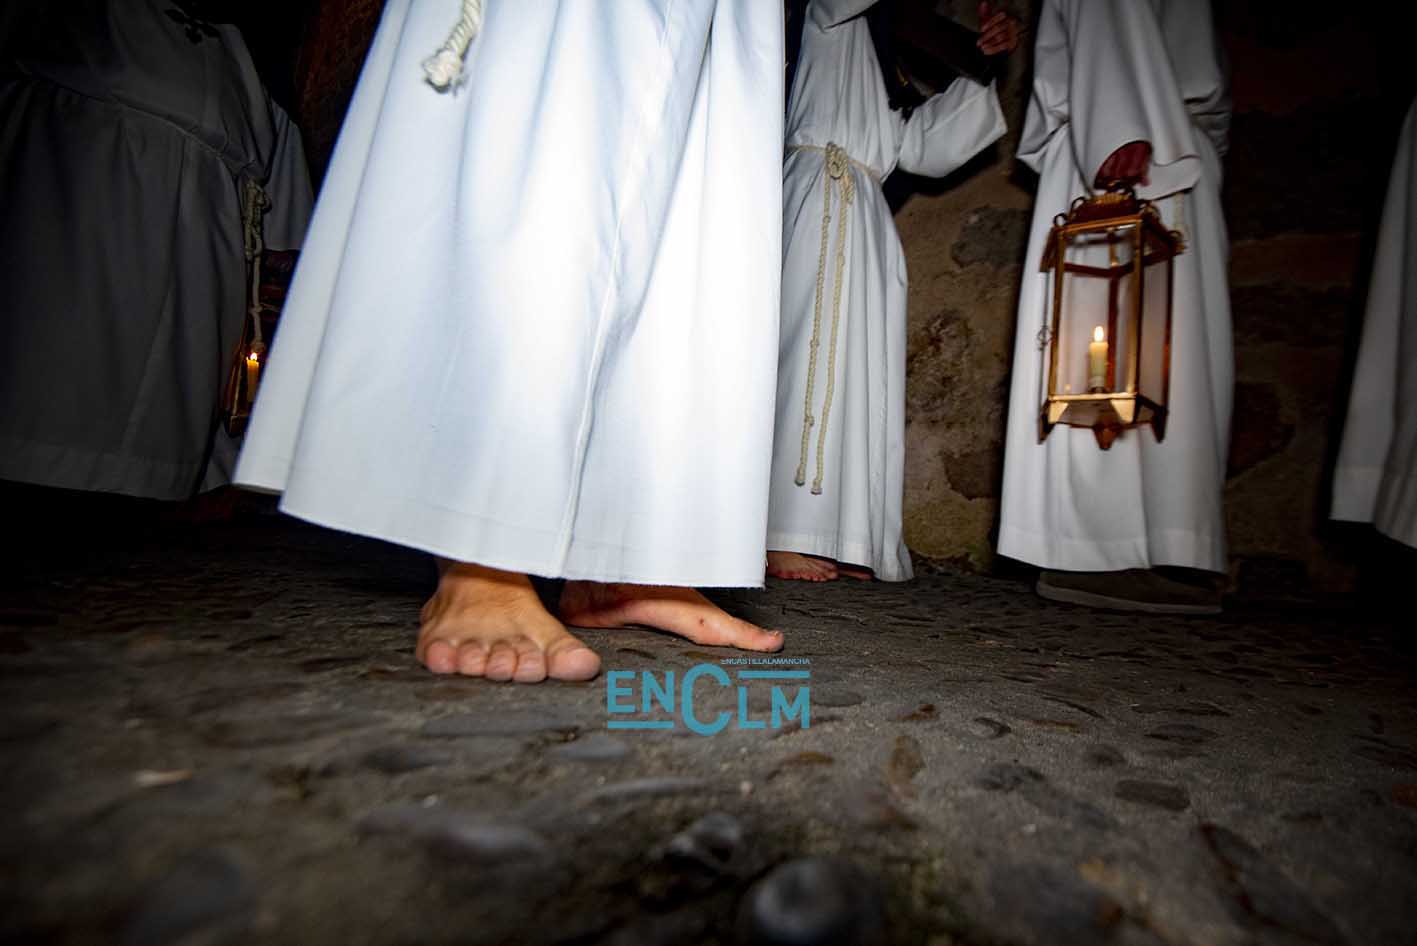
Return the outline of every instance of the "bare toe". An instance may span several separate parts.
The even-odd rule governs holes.
[[[547,673],[546,658],[538,645],[529,639],[522,638],[513,644],[517,655],[517,663],[512,679],[521,683],[539,683],[546,679]]]
[[[457,647],[447,641],[439,639],[428,642],[426,646],[420,647],[421,652],[419,656],[424,665],[432,672],[442,674],[449,674],[457,672],[459,667],[459,653]]]
[[[598,674],[601,666],[600,658],[590,649],[574,638],[567,635],[569,643],[562,647],[549,649],[547,653],[547,674],[554,679],[569,681],[580,681],[592,679]]]
[[[488,654],[483,674],[488,680],[503,681],[511,680],[515,672],[517,661],[517,653],[510,643],[498,640],[492,646]]]
[[[457,671],[461,674],[471,676],[481,676],[484,672],[488,656],[488,649],[485,642],[475,639],[462,643],[459,647],[457,653]]]

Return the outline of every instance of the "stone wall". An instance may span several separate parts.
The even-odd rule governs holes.
[[[897,210],[896,221],[907,256],[910,285],[908,316],[907,437],[905,520],[907,542],[917,555],[950,561],[980,571],[992,565],[1018,285],[1031,216],[1033,179],[1012,161],[1026,105],[1028,37],[1010,61],[1008,77],[999,88],[1009,127],[1006,137],[948,179],[936,182],[898,173],[887,181],[887,195]],[[947,0],[939,6],[967,24],[974,25],[973,2]],[[1031,1],[1015,0],[999,5],[1030,25],[1034,18]]]
[[[384,5],[384,0],[319,0],[305,27],[305,39],[295,63],[296,114],[301,126],[314,178],[318,181],[322,177]],[[457,14],[456,8],[450,5],[450,24]]]
[[[1223,42],[1232,62],[1235,111],[1225,197],[1233,242],[1232,269],[1237,381],[1227,509],[1233,572],[1243,587],[1265,591],[1288,587],[1339,589],[1351,586],[1367,535],[1326,523],[1328,482],[1357,334],[1373,231],[1395,134],[1415,83],[1401,72],[1402,54],[1367,8],[1337,14],[1318,0],[1271,5],[1216,2]],[[886,182],[911,270],[905,535],[916,554],[984,571],[997,566],[993,554],[1016,299],[1032,203],[1033,176],[1012,161],[1026,100],[1030,59],[1028,36],[1001,89],[1011,131],[998,145],[945,182],[897,176]],[[317,175],[322,171],[380,11],[382,0],[320,0],[295,70],[298,107]],[[1031,25],[1039,0],[1008,0],[1001,4]],[[973,23],[975,0],[940,0],[962,22]]]

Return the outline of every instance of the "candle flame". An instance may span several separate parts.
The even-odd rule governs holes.
[[[255,364],[259,363],[259,353],[253,351],[253,352],[248,353],[247,360],[252,363]]]
[[[1105,340],[1105,335],[1103,327],[1099,325],[1095,327],[1093,334],[1093,340],[1096,342],[1101,342]]]

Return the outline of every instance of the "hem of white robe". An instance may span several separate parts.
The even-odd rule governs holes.
[[[66,446],[7,439],[0,441],[0,479],[62,489],[123,494],[143,498],[170,501],[186,500],[192,496],[200,468],[197,463],[175,463],[137,458],[127,454],[85,450]],[[208,474],[200,491],[207,491],[226,484]]]
[[[1137,537],[1107,541],[1087,539],[1067,539],[1002,525],[997,546],[998,554],[1043,568],[1072,571],[1117,571],[1136,568],[1143,569],[1161,566],[1182,567],[1221,573],[1227,571],[1223,540],[1209,533],[1186,530],[1159,530]]]
[[[1347,521],[1372,522],[1385,470],[1380,467],[1361,467],[1342,465],[1335,469],[1330,517],[1336,520]]]
[[[748,567],[723,565],[709,570],[692,572],[648,566],[628,569],[608,567],[605,560],[624,557],[625,546],[573,536],[564,565],[557,564],[563,537],[555,532],[521,527],[405,497],[394,497],[361,490],[356,498],[339,489],[303,490],[294,498],[284,487],[295,475],[295,469],[276,458],[243,455],[235,483],[245,488],[281,494],[280,511],[319,526],[392,543],[446,559],[542,577],[632,584],[711,588],[763,588],[765,562],[760,554]],[[299,478],[329,484],[338,478],[306,470]],[[464,540],[454,539],[453,532],[473,536]],[[638,552],[636,557],[650,559],[653,553]]]
[[[1387,537],[1410,547],[1417,548],[1417,523],[1409,522],[1405,524],[1390,521],[1380,518],[1373,523],[1376,530]]]
[[[828,558],[838,562],[872,568],[875,577],[882,581],[897,582],[910,580],[914,577],[908,551],[902,550],[905,557],[905,562],[887,560],[884,556],[873,556],[870,542],[843,540],[835,534],[828,535],[779,532],[770,531],[767,536],[767,549],[777,551],[788,551]]]
[[[1385,487],[1390,492],[1400,483],[1404,488],[1398,491],[1405,496],[1417,496],[1417,477],[1398,474],[1379,467],[1340,466],[1335,472],[1335,481],[1330,517],[1336,520],[1371,523],[1378,532],[1409,547],[1417,547],[1417,517],[1409,515],[1404,523],[1399,512],[1404,503],[1391,504],[1399,508],[1380,508],[1379,498]]]

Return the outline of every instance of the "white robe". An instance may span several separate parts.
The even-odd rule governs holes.
[[[861,15],[875,0],[812,0],[805,19],[799,62],[789,107],[784,185],[782,318],[768,539],[769,549],[797,551],[870,567],[882,581],[906,580],[913,575],[902,533],[907,283],[905,258],[880,182],[896,168],[931,176],[947,175],[1004,133],[1004,120],[994,88],[961,79],[914,110],[908,121],[891,109],[866,20]],[[831,364],[840,192],[834,183],[816,351],[812,351],[827,174],[824,149],[830,142],[842,147],[854,162],[849,168],[854,192],[847,214],[835,364]],[[816,359],[805,451],[803,435],[810,362]],[[802,485],[795,482],[804,460]],[[824,401],[831,386],[830,411]]]
[[[306,520],[470,562],[545,576],[682,585],[761,586],[779,285],[782,5],[754,0],[493,1],[467,57],[465,88],[442,95],[426,84],[420,63],[442,43],[459,9],[448,0],[389,0],[368,56],[318,203],[238,469],[238,482],[284,493],[280,508]]]
[[[1378,241],[1357,363],[1334,481],[1332,515],[1335,519],[1372,522],[1379,531],[1398,541],[1417,548],[1417,107],[1415,103],[1405,121],[1392,170]]]
[[[1222,506],[1233,387],[1232,337],[1227,282],[1228,239],[1219,199],[1229,111],[1225,73],[1218,54],[1208,0],[1046,0],[1038,27],[1033,91],[1018,157],[1041,174],[1021,289],[1009,407],[998,552],[1046,568],[1101,571],[1169,565],[1224,572],[1226,559]],[[1039,412],[1045,395],[1044,354],[1038,346],[1051,279],[1038,269],[1045,239],[1055,217],[1090,189],[1100,165],[1119,147],[1136,139],[1151,142],[1150,184],[1138,188],[1139,196],[1156,201],[1167,226],[1184,231],[1187,250],[1176,259],[1169,409],[1164,441],[1158,444],[1150,427],[1125,431],[1105,453],[1090,430],[1058,426],[1039,443]]]
[[[270,248],[299,248],[313,200],[299,133],[262,86],[238,29],[215,23],[194,42],[168,14],[173,6],[163,0],[114,0],[99,4],[58,4],[32,0],[9,0],[0,16],[0,169],[0,258],[7,260],[3,296],[5,344],[0,347],[0,477],[66,488],[118,492],[160,499],[181,499],[229,481],[236,445],[216,424],[216,408],[246,320],[247,284],[240,191],[243,178],[262,183],[272,199],[263,234]]]

